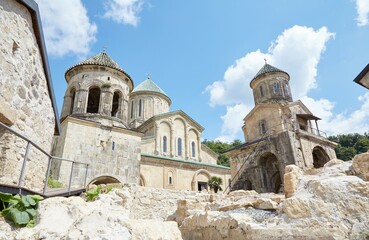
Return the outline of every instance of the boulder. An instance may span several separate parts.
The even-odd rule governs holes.
[[[367,152],[365,153],[359,154],[354,157],[352,161],[352,168],[357,175],[365,181],[369,181],[369,152]]]
[[[298,166],[294,165],[289,165],[285,167],[284,182],[284,189],[285,197],[288,198],[292,196],[297,189],[297,188],[299,181],[303,174],[303,172]]]

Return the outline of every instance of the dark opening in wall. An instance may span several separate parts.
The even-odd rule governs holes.
[[[89,91],[87,107],[87,113],[98,113],[100,100],[100,96],[101,92],[99,88],[97,87],[91,87]]]

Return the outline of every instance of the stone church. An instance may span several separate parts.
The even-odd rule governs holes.
[[[211,176],[217,176],[223,178],[223,189],[230,178],[230,171],[228,167],[217,165],[217,155],[201,143],[201,135],[204,129],[201,125],[181,110],[170,111],[171,99],[150,77],[134,88],[133,79],[104,51],[73,66],[66,71],[65,76],[68,85],[64,98],[64,102],[61,115],[61,135],[54,138],[53,155],[62,158],[81,161],[89,164],[87,182],[94,183],[110,183],[115,182],[139,184],[143,186],[172,189],[201,191],[208,188],[207,183]],[[53,177],[67,183],[71,167],[66,163],[56,162],[52,168]],[[80,166],[72,166],[72,184],[80,184],[87,169]]]
[[[326,137],[325,133],[320,130],[317,121],[321,119],[316,116],[299,100],[293,101],[289,84],[290,78],[289,74],[283,71],[266,63],[249,83],[253,91],[255,106],[245,117],[242,129],[244,133],[245,143],[227,152],[226,155],[230,157],[231,161],[232,190],[241,189],[250,190],[252,189],[258,192],[278,192],[282,190],[284,170],[285,166],[293,163],[303,169],[312,168],[320,168],[331,159],[336,158],[334,149],[337,143],[329,141]]]

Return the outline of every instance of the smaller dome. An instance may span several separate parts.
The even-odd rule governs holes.
[[[150,92],[159,94],[163,95],[170,100],[170,99],[166,93],[158,86],[151,80],[150,76],[147,76],[147,79],[141,83],[135,88],[133,89],[132,94],[136,93],[145,92]]]
[[[251,82],[257,78],[265,74],[270,73],[284,73],[288,75],[288,79],[289,78],[289,74],[286,72],[277,68],[266,63],[265,64],[258,72],[253,78],[251,81]]]
[[[108,67],[112,68],[121,72],[128,76],[130,79],[130,77],[114,60],[104,51],[101,52],[79,63],[74,65],[67,70],[66,73],[66,74],[71,70],[76,67],[86,65],[97,65],[101,66]]]

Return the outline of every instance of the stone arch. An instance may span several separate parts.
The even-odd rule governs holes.
[[[160,153],[164,155],[170,154],[172,151],[171,146],[172,148],[171,139],[171,129],[172,129],[171,125],[168,121],[164,120],[158,124],[159,126],[158,133],[160,133],[160,142],[158,143],[160,147]],[[166,141],[166,143],[163,142]],[[163,145],[166,144],[166,146]],[[163,148],[166,147],[166,149]]]
[[[88,92],[87,107],[86,112],[89,113],[98,113],[99,111],[100,102],[101,94],[101,89],[95,85],[90,87]]]
[[[325,163],[327,163],[330,159],[328,155],[325,150],[321,147],[319,146],[315,146],[317,147],[314,147],[312,152],[313,158],[313,164],[314,168],[319,168],[323,167]]]
[[[202,184],[206,183],[206,188],[207,190],[207,182],[210,180],[211,176],[209,172],[207,170],[203,169],[198,169],[194,174],[192,179],[191,186],[192,191],[202,191],[198,189],[200,188],[198,187],[205,186]],[[208,179],[207,180],[205,178],[198,176],[204,176]],[[206,181],[205,183],[205,179]]]
[[[140,178],[139,185],[144,187],[148,185],[146,185],[146,180],[144,176],[141,174],[140,173]]]
[[[184,119],[180,117],[176,117],[173,121],[173,129],[175,133],[175,151],[176,156],[181,157],[185,157],[185,153],[187,152],[188,147],[186,142],[185,141],[186,123]]]
[[[188,131],[188,138],[189,154],[190,158],[195,159],[197,159],[200,153],[199,152],[199,143],[200,145],[199,141],[198,143],[199,135],[195,128],[190,128]]]
[[[258,165],[261,170],[261,191],[266,192],[271,192],[278,193],[280,190],[282,184],[281,175],[279,169],[279,163],[278,159],[273,153],[269,152],[268,152],[261,155],[258,162]]]
[[[92,184],[98,185],[101,184],[119,183],[121,183],[121,182],[118,178],[111,176],[107,175],[104,175],[96,177],[89,182],[88,186]]]

